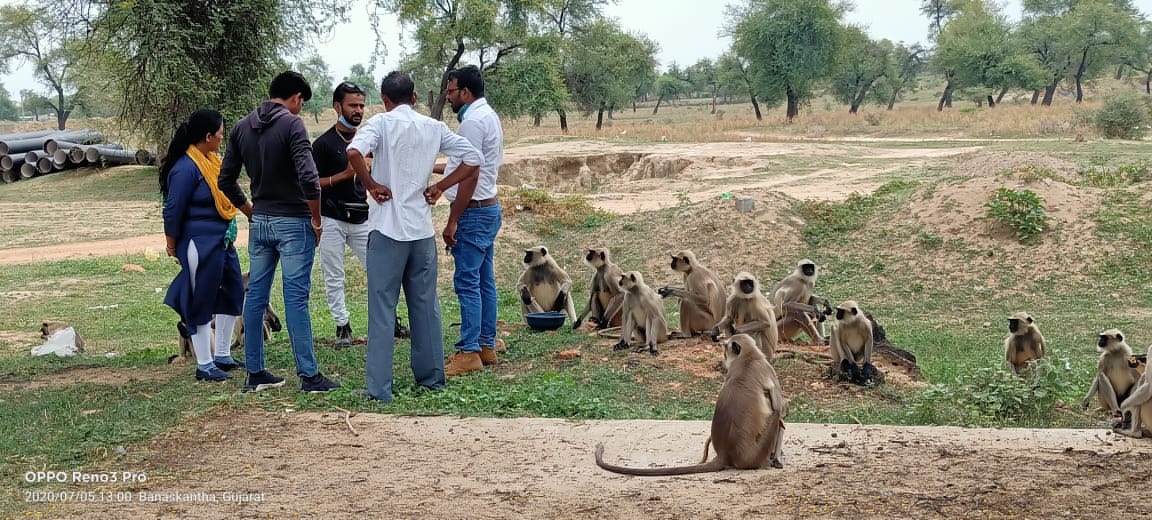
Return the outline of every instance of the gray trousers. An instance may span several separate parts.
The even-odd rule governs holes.
[[[437,293],[438,269],[435,237],[414,241],[396,241],[377,231],[369,233],[367,250],[368,320],[368,338],[366,358],[366,384],[368,393],[376,399],[387,402],[392,401],[395,314],[402,285],[408,306],[411,338],[411,367],[417,384],[432,389],[439,389],[445,386],[444,361],[444,343],[440,305]]]

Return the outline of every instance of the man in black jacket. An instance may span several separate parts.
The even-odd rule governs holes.
[[[283,268],[285,319],[303,392],[324,392],[341,386],[323,376],[316,364],[308,304],[315,249],[321,234],[320,188],[307,131],[298,114],[311,95],[311,87],[299,72],[287,71],[275,77],[269,87],[269,99],[233,127],[219,176],[219,188],[250,221],[249,240],[250,276],[244,307],[245,330],[258,331],[262,329],[263,311],[268,302],[277,263]],[[264,369],[264,339],[262,334],[245,334],[245,364],[248,375],[243,391],[258,391],[283,385],[285,381]],[[252,202],[248,200],[237,183],[242,166],[251,180]]]

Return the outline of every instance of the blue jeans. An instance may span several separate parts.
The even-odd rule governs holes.
[[[277,264],[281,264],[283,268],[282,278],[285,324],[288,331],[298,375],[304,377],[314,377],[318,372],[313,345],[313,335],[308,305],[311,286],[311,274],[315,253],[316,239],[308,217],[277,217],[255,214],[251,220],[249,238],[250,276],[243,314],[245,334],[245,365],[248,372],[255,373],[264,369],[263,315],[270,298],[271,287]]]
[[[497,313],[497,294],[494,273],[494,240],[502,224],[502,207],[498,204],[493,206],[465,209],[459,219],[456,234],[457,243],[451,250],[455,265],[454,288],[458,297],[461,315],[460,340],[454,345],[458,350],[466,352],[480,352],[482,346],[494,346],[496,333]]]

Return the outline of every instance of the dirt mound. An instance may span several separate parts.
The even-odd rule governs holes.
[[[766,189],[755,189],[738,192],[730,198],[716,198],[659,212],[639,215],[627,226],[644,232],[631,232],[621,229],[619,235],[624,242],[624,248],[647,259],[641,271],[650,285],[679,284],[682,278],[670,270],[668,252],[689,248],[727,283],[738,271],[747,271],[760,276],[763,283],[765,272],[771,264],[772,256],[766,253],[792,250],[801,241],[798,229],[803,223],[786,213],[794,201],[783,194]],[[755,201],[754,210],[745,213],[736,210],[735,200],[736,195],[750,197]]]
[[[625,175],[645,154],[624,152],[617,153],[571,156],[533,157],[510,161],[502,165],[500,169],[498,183],[503,185],[518,186],[529,184],[551,191],[574,193],[589,191],[611,178]]]
[[[1007,171],[1034,171],[1038,173],[1049,173],[1065,179],[1076,179],[1080,168],[1075,162],[1037,152],[1014,151],[1012,152],[977,152],[965,154],[955,158],[951,172],[956,175],[971,176],[988,176]]]

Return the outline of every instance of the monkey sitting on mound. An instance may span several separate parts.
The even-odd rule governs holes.
[[[618,282],[623,274],[619,266],[612,262],[610,250],[606,248],[590,248],[585,256],[585,262],[596,270],[590,285],[590,293],[586,307],[574,321],[572,325],[573,330],[578,329],[585,317],[590,317],[597,324],[596,328],[600,330],[613,326],[620,326],[621,322],[620,310],[623,302],[624,294]]]
[[[595,451],[596,464],[606,470],[627,475],[648,476],[679,475],[720,471],[728,468],[745,469],[758,469],[770,467],[781,467],[780,460],[784,425],[783,420],[788,412],[775,371],[751,336],[738,333],[725,343],[725,362],[728,372],[716,402],[709,441],[716,451],[716,457],[710,462],[690,466],[663,468],[631,468],[609,464],[603,461],[604,444],[598,444]]]
[[[1102,408],[1107,412],[1117,415],[1122,429],[1128,429],[1127,418],[1121,411],[1120,403],[1125,401],[1140,376],[1137,370],[1130,363],[1131,349],[1124,340],[1124,335],[1118,329],[1109,329],[1100,333],[1097,348],[1101,353],[1098,364],[1096,377],[1082,403],[1084,408],[1088,408],[1092,397],[1096,395]]]
[[[680,336],[689,337],[710,331],[723,315],[725,303],[724,284],[715,273],[699,262],[693,251],[685,250],[672,255],[671,269],[683,273],[684,287],[665,286],[657,291],[662,298],[674,297],[680,299],[679,315],[680,319]]]
[[[639,272],[632,271],[624,274],[620,279],[620,284],[625,292],[622,307],[623,315],[620,340],[614,347],[614,351],[628,349],[631,340],[638,338],[642,343],[636,348],[637,353],[646,349],[651,355],[658,355],[657,344],[668,341],[668,327],[663,312],[663,306],[661,300],[653,289],[646,285],[642,276]]]
[[[549,311],[566,313],[570,321],[576,323],[576,316],[571,295],[571,278],[556,262],[543,245],[524,250],[523,262],[525,269],[517,282],[517,292],[520,296],[522,315]]]
[[[829,340],[830,353],[832,357],[831,369],[836,376],[845,377],[853,383],[863,385],[870,383],[882,383],[885,375],[873,365],[871,360],[874,347],[874,336],[871,322],[855,301],[845,300],[837,306],[836,317]]]

